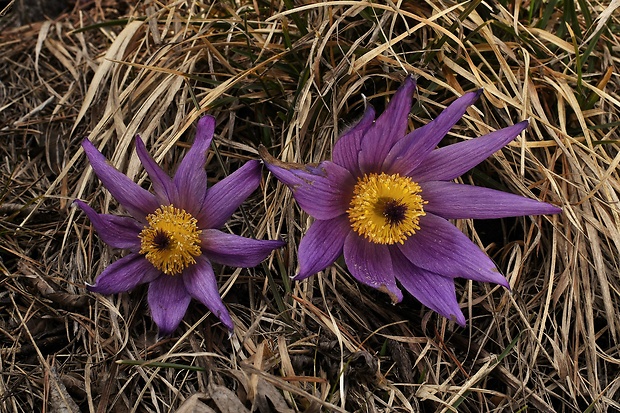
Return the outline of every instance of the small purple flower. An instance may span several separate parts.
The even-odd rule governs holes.
[[[201,302],[215,314],[230,331],[234,328],[233,322],[221,299],[211,262],[238,267],[251,267],[257,265],[274,250],[284,245],[281,241],[260,241],[226,233],[219,230],[238,207],[258,187],[261,178],[259,161],[250,161],[222,181],[207,190],[206,155],[214,133],[215,119],[209,115],[199,119],[195,140],[172,178],[158,166],[148,153],[140,137],[135,137],[136,152],[152,181],[154,194],[147,191],[110,165],[102,154],[85,138],[82,145],[95,173],[118,202],[127,210],[131,217],[99,214],[81,200],[74,201],[87,215],[103,241],[114,248],[127,249],[131,252],[109,266],[98,276],[94,285],[87,285],[90,291],[103,294],[113,294],[128,291],[143,283],[149,283],[148,301],[152,316],[162,335],[169,335],[179,326],[192,298]]]
[[[465,325],[465,318],[458,304],[454,281],[457,277],[509,286],[490,258],[447,219],[479,218],[483,219],[536,214],[556,214],[562,210],[549,204],[486,188],[459,184],[450,182],[475,166],[518,136],[529,124],[525,121],[478,138],[436,149],[437,144],[480,96],[481,91],[465,94],[442,112],[435,120],[407,134],[407,123],[416,82],[409,76],[396,93],[383,114],[376,119],[374,109],[369,107],[359,122],[338,140],[333,149],[333,161],[324,161],[317,165],[304,165],[285,163],[274,158],[261,146],[259,152],[269,170],[293,191],[294,197],[302,208],[315,219],[300,243],[298,252],[299,272],[294,279],[302,280],[326,268],[342,254],[351,274],[360,282],[389,294],[394,303],[401,301],[403,296],[397,282],[426,306],[461,325]]]

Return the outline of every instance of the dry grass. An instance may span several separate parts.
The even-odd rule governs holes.
[[[0,411],[108,412],[239,411],[479,412],[483,411],[620,412],[620,218],[619,201],[620,49],[618,1],[578,0],[455,2],[448,0],[391,2],[335,1],[317,3],[287,0],[222,1],[211,4],[184,1],[124,3],[100,0],[80,3],[55,19],[16,27],[14,13],[0,19],[0,128],[1,144],[0,239]],[[425,123],[463,92],[484,87],[484,96],[447,139],[468,139],[530,117],[532,126],[517,140],[461,179],[552,202],[565,210],[560,216],[457,223],[495,259],[512,286],[512,293],[480,283],[459,282],[457,292],[470,323],[460,329],[409,298],[393,307],[385,295],[356,284],[340,265],[298,284],[288,281],[295,271],[295,249],[309,222],[288,191],[266,174],[261,189],[230,222],[231,232],[264,238],[285,237],[289,245],[261,267],[249,270],[219,269],[221,290],[237,326],[232,338],[201,305],[194,303],[175,335],[158,342],[142,289],[112,297],[94,296],[83,287],[120,255],[100,242],[85,217],[69,207],[74,197],[86,200],[98,210],[118,211],[117,204],[94,177],[78,144],[88,135],[118,167],[136,180],[145,180],[130,140],[139,131],[158,160],[172,169],[191,139],[196,118],[207,111],[218,119],[216,144],[222,161],[210,159],[209,176],[215,181],[256,155],[255,149],[261,142],[284,161],[312,162],[326,159],[339,132],[363,112],[363,93],[380,111],[408,72],[418,76],[419,94],[411,116],[412,128]]]

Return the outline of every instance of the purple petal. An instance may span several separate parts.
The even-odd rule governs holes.
[[[334,145],[332,152],[332,158],[333,162],[343,167],[349,171],[355,176],[362,176],[360,169],[359,171],[358,158],[361,148],[361,141],[363,136],[371,126],[375,117],[375,112],[373,107],[369,105],[366,110],[362,118],[350,129],[341,136]]]
[[[234,212],[249,195],[259,186],[261,178],[260,170],[261,166],[259,161],[254,160],[248,162],[224,179],[208,189],[201,211],[197,217],[200,228],[221,228]]]
[[[178,196],[175,206],[183,209],[195,216],[200,212],[207,189],[207,177],[205,169],[206,157],[213,135],[215,126],[215,119],[211,116],[205,116],[198,121],[195,139],[192,145],[181,162],[174,176],[173,181],[177,188]]]
[[[549,204],[517,195],[487,188],[440,181],[431,181],[421,183],[423,199],[429,203],[423,207],[426,211],[447,219],[461,219],[465,218],[480,219],[487,219],[529,215],[555,214],[560,213],[561,209]]]
[[[285,245],[284,241],[274,240],[261,240],[251,239],[232,234],[228,234],[215,229],[204,229],[201,235],[201,246],[205,255],[211,260],[220,264],[228,265],[234,267],[254,267],[264,260],[272,251]]]
[[[204,305],[231,331],[235,328],[229,313],[220,297],[216,279],[210,262],[203,256],[199,256],[196,260],[196,264],[189,267],[184,271],[182,276],[186,289],[193,298],[199,301]]]
[[[425,216],[420,218],[420,230],[408,238],[403,245],[398,245],[401,252],[416,266],[442,276],[452,278],[459,277],[478,281],[495,283],[510,288],[507,280],[503,277],[489,257],[464,234],[448,221],[442,218],[427,212]]]
[[[474,103],[479,97],[483,90],[468,93],[459,98],[446,108],[441,113],[437,118],[425,125],[413,131],[396,143],[388,155],[384,158],[383,169],[386,173],[398,173],[402,175],[409,175],[429,154],[437,145],[454,125],[459,121],[466,111],[468,107]]]
[[[449,319],[457,322],[460,326],[465,326],[466,322],[465,318],[459,306],[456,296],[455,287],[453,279],[444,277],[438,274],[421,269],[409,262],[399,251],[392,249],[393,254],[392,258],[396,277],[403,287],[424,305]]]
[[[273,158],[264,147],[260,147],[259,153],[268,169],[282,182],[292,190],[295,198],[302,209],[315,218],[321,220],[326,220],[334,218],[345,213],[349,206],[355,181],[349,172],[341,166],[329,161],[325,161],[316,166],[285,163]]]
[[[416,84],[413,78],[409,76],[396,92],[385,110],[378,118],[372,127],[364,134],[361,144],[361,150],[359,154],[359,166],[362,173],[380,172],[384,160],[395,144],[404,137],[407,129],[408,120],[408,116],[411,110],[412,99]]]
[[[157,270],[154,266],[141,255],[136,253],[131,253],[108,266],[96,279],[93,285],[86,285],[89,291],[106,295],[124,292],[131,290],[141,284],[148,283],[153,281],[162,275],[161,271]]]
[[[343,251],[346,264],[353,277],[362,283],[386,293],[389,295],[393,303],[401,302],[403,296],[401,290],[397,287],[390,254],[390,248],[386,245],[369,242],[362,238],[354,231],[350,231],[345,240]]]
[[[154,211],[160,206],[155,196],[141,187],[108,163],[106,159],[93,145],[87,138],[82,141],[82,146],[89,160],[94,171],[103,184],[116,200],[135,218],[144,222],[146,216]]]
[[[80,200],[75,200],[74,203],[88,216],[100,238],[107,244],[114,248],[126,249],[130,249],[136,252],[140,249],[140,240],[138,236],[144,227],[141,224],[132,218],[106,214],[99,214],[87,204]]]
[[[423,182],[429,180],[451,180],[461,175],[474,167],[516,138],[528,125],[528,121],[523,121],[512,126],[495,131],[481,137],[449,145],[432,151],[409,175],[415,182]]]
[[[183,279],[184,275],[171,276],[167,275],[162,276],[150,283],[147,297],[153,320],[158,325],[160,336],[165,336],[171,334],[178,327],[186,312],[191,300],[191,297],[186,289],[185,284]]]
[[[141,162],[148,174],[152,182],[153,189],[161,204],[170,204],[171,200],[175,198],[176,189],[169,175],[159,167],[147,151],[145,146],[140,136],[136,135],[135,141],[136,151]]]
[[[340,216],[329,220],[315,220],[300,241],[298,252],[299,272],[294,280],[302,280],[324,269],[335,261],[342,253],[345,240],[348,234],[351,230],[350,222],[346,214]]]

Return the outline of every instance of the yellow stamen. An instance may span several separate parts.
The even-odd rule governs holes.
[[[140,233],[141,245],[140,253],[158,269],[168,275],[174,275],[179,274],[190,265],[196,263],[195,258],[201,254],[199,237],[202,231],[197,226],[197,220],[183,209],[176,208],[172,205],[162,206],[146,217],[148,224]]]
[[[423,205],[426,203],[419,194],[421,190],[420,186],[409,177],[403,177],[398,174],[389,175],[384,173],[378,174],[372,173],[358,179],[350,205],[347,211],[353,230],[370,241],[379,244],[392,244],[399,243],[403,244],[406,239],[420,229],[419,224],[419,217],[424,216]]]

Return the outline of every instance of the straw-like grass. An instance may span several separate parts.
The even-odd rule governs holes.
[[[485,411],[620,412],[620,216],[619,203],[620,49],[618,1],[556,0],[455,2],[450,0],[388,2],[340,1],[321,2],[244,0],[207,3],[179,1],[125,3],[100,0],[79,3],[59,16],[29,24],[28,8],[10,8],[0,20],[0,175],[0,412],[101,412],[238,411],[480,412]],[[146,304],[145,287],[119,296],[97,296],[83,288],[121,253],[103,245],[84,216],[69,206],[74,198],[86,199],[96,210],[118,212],[119,207],[93,174],[78,143],[87,135],[120,170],[149,186],[133,150],[132,137],[139,132],[158,161],[172,170],[192,139],[196,119],[205,112],[217,117],[217,136],[207,171],[213,183],[256,155],[260,143],[284,161],[309,163],[327,159],[337,135],[362,113],[366,98],[380,111],[408,72],[418,77],[418,96],[410,118],[411,128],[425,124],[463,92],[484,88],[483,97],[443,142],[469,139],[529,117],[531,126],[523,135],[461,179],[466,183],[492,187],[561,205],[562,215],[460,223],[456,224],[492,256],[512,285],[512,292],[484,283],[457,282],[457,292],[469,322],[462,330],[409,297],[394,307],[387,296],[356,283],[339,264],[299,284],[288,280],[296,271],[296,248],[310,221],[283,186],[265,172],[261,188],[228,223],[230,232],[265,239],[284,237],[288,245],[256,269],[217,268],[222,293],[237,325],[232,338],[205,308],[194,302],[176,334],[159,342]]]

